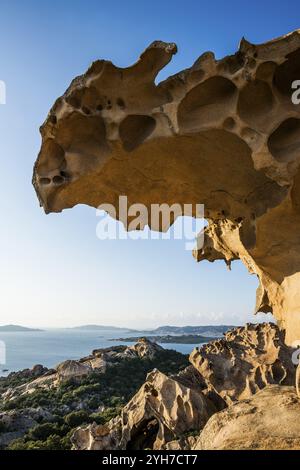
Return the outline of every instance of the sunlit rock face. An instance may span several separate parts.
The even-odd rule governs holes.
[[[226,409],[212,416],[202,431],[192,449],[201,450],[300,450],[300,425],[298,417],[300,410],[300,402],[296,395],[294,387],[271,385],[260,391],[248,400],[242,400],[232,405]]]
[[[199,390],[190,383],[185,385],[155,369],[147,375],[146,381],[135,395],[123,409],[120,416],[103,425],[98,425],[94,423],[84,427],[79,427],[74,433],[72,440],[74,448],[78,450],[100,450],[123,449],[138,450],[147,448],[162,449],[170,441],[184,435],[187,431],[201,430],[208,420],[217,410],[213,403]]]
[[[286,340],[289,344],[300,337],[300,169],[300,106],[292,99],[294,82],[300,79],[300,30],[262,45],[254,45],[242,39],[238,52],[221,60],[216,60],[213,53],[208,52],[199,57],[191,67],[157,84],[154,78],[177,51],[176,44],[153,42],[132,67],[120,68],[105,60],[95,61],[85,74],[74,79],[64,95],[56,101],[41,129],[42,145],[34,170],[33,183],[40,201],[46,212],[57,212],[81,203],[96,207],[103,203],[111,203],[117,207],[119,195],[127,195],[129,204],[142,202],[149,209],[152,203],[205,204],[205,216],[209,223],[204,235],[204,245],[195,250],[196,260],[224,259],[229,266],[234,259],[241,259],[250,271],[257,274],[260,282],[257,294],[256,311],[273,312],[281,328],[286,329]]]
[[[237,327],[225,333],[224,338],[212,341],[198,348],[194,349],[190,355],[190,362],[202,376],[206,384],[208,390],[217,394],[229,405],[239,400],[247,399],[268,385],[278,384],[283,385],[295,385],[295,366],[292,361],[293,348],[288,347],[284,342],[284,332],[280,331],[276,325],[268,323],[262,324],[248,324],[243,327]]]

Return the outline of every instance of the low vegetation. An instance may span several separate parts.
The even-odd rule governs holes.
[[[177,373],[188,365],[188,357],[173,350],[162,350],[157,353],[153,359],[147,358],[135,358],[125,359],[107,369],[105,373],[94,372],[81,379],[71,380],[62,383],[56,387],[36,390],[32,393],[19,396],[11,400],[0,399],[0,411],[35,409],[42,408],[47,416],[40,419],[39,423],[28,430],[23,436],[11,442],[6,449],[14,450],[38,449],[42,450],[53,449],[62,450],[71,448],[70,438],[75,428],[82,425],[94,422],[98,424],[103,424],[119,414],[122,408],[138,390],[145,380],[147,373],[156,368],[168,375]],[[13,385],[11,379],[1,380],[1,392],[12,386],[20,385],[14,377]],[[4,431],[0,428],[0,436]]]

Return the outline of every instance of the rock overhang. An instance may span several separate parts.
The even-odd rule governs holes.
[[[300,76],[300,30],[261,45],[254,45],[243,39],[236,54],[217,60],[211,52],[202,54],[191,67],[157,84],[155,78],[160,70],[169,62],[177,49],[175,44],[158,41],[151,44],[132,67],[120,68],[105,60],[94,62],[85,74],[75,79],[62,97],[56,101],[41,129],[42,145],[34,170],[33,182],[41,204],[47,212],[57,212],[81,203],[96,207],[103,203],[117,204],[119,195],[127,195],[129,203],[141,203],[150,209],[151,204],[205,204],[205,217],[209,223],[204,235],[204,245],[194,252],[196,259],[224,259],[228,265],[234,259],[241,259],[251,272],[258,275],[260,283],[257,293],[256,311],[272,311],[279,323],[287,332],[286,339],[289,343],[300,337],[300,274],[299,204],[300,196],[300,106],[292,102],[293,84]]]

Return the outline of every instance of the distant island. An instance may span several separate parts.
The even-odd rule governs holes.
[[[131,329],[124,327],[119,327],[108,325],[101,325],[91,324],[87,324],[85,325],[81,325],[73,327],[68,327],[68,329],[83,330],[93,330],[91,331],[100,330],[112,330],[132,332],[137,332],[137,330]]]
[[[236,326],[230,325],[216,325],[180,326],[174,326],[164,325],[166,326],[161,326],[155,329],[147,331],[147,336],[150,335],[202,335],[211,338],[219,337],[223,335],[227,331],[235,327]]]
[[[165,344],[165,343],[188,344],[195,344],[208,342],[212,340],[212,337],[207,337],[200,335],[190,335],[187,334],[183,335],[175,335],[153,336],[146,336],[148,340],[157,343]],[[125,338],[110,339],[109,341],[134,342],[137,342],[141,337],[127,337]]]
[[[22,332],[43,331],[43,330],[35,328],[31,328],[17,325],[9,324],[7,325],[0,326],[0,332]]]

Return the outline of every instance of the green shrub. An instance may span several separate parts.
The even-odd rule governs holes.
[[[59,434],[59,429],[56,423],[43,423],[43,424],[39,424],[29,430],[28,435],[29,440],[40,440],[44,441],[45,440],[51,435],[55,434]]]
[[[79,411],[75,411],[68,414],[64,417],[65,423],[69,426],[73,428],[74,427],[80,426],[81,424],[90,422],[90,419],[88,414],[85,410],[81,410]]]

